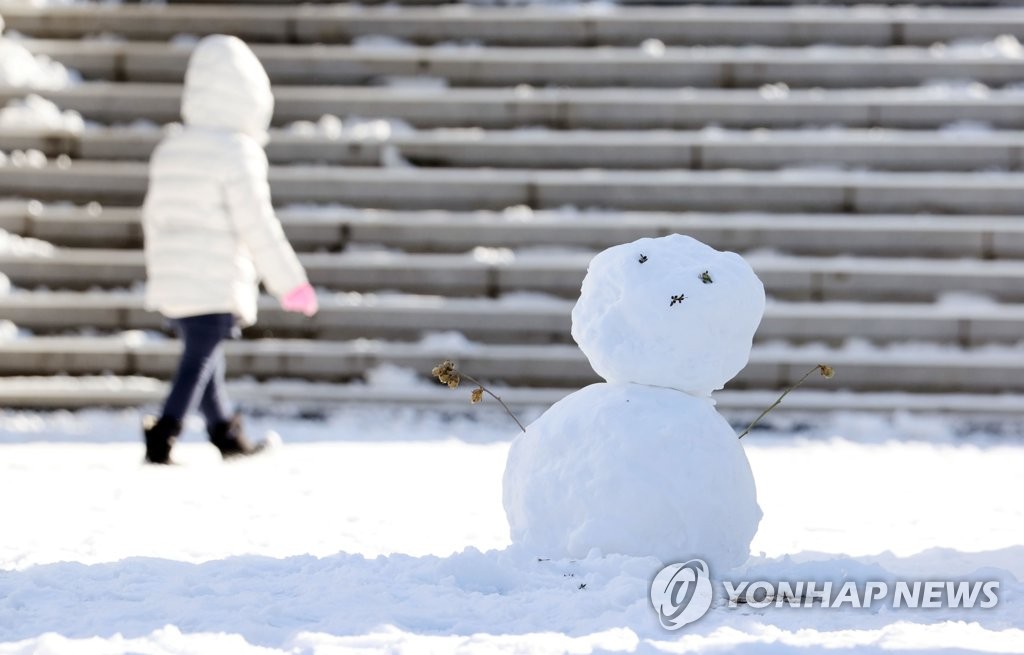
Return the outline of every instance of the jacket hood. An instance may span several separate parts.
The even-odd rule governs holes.
[[[274,100],[268,76],[252,50],[240,38],[224,35],[211,35],[202,39],[193,51],[186,71],[181,113],[185,124],[191,126],[223,129],[245,133],[264,144],[267,140],[267,134],[274,108]]]

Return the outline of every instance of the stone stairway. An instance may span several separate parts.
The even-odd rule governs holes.
[[[73,38],[110,32],[136,40],[166,40],[179,34],[233,33],[244,39],[264,43],[348,43],[360,37],[388,36],[426,45],[448,41],[477,40],[488,45],[527,46],[635,46],[647,39],[658,39],[669,45],[724,45],[811,46],[825,43],[874,46],[925,45],[965,36],[991,38],[1005,34],[1020,34],[1024,21],[1014,2],[967,0],[919,0],[870,5],[850,0],[851,8],[840,2],[748,1],[691,2],[667,1],[661,6],[629,6],[628,11],[612,10],[606,5],[565,3],[552,7],[497,2],[478,6],[427,0],[388,3],[406,5],[400,9],[343,3],[196,2],[172,3],[168,6],[115,4],[55,6],[43,9],[22,5],[3,8],[8,27],[41,38]],[[650,0],[639,0],[619,5],[657,5]],[[935,10],[938,4],[959,5]]]
[[[754,89],[683,88],[675,89],[538,87],[498,88],[445,88],[320,86],[283,86],[275,89],[275,123],[279,125],[302,120],[316,120],[324,115],[383,116],[403,120],[418,128],[445,127],[588,129],[699,129],[709,125],[733,129],[835,127],[935,130],[960,122],[979,123],[1005,129],[1020,129],[1024,124],[1024,93],[1016,89],[982,89],[957,84],[885,89],[789,89],[780,85]],[[165,123],[179,120],[181,88],[178,84],[91,81],[62,90],[39,89],[34,92],[99,123],[114,124],[143,120]],[[0,102],[25,96],[25,89],[0,89]]]
[[[806,6],[799,2],[623,3],[619,6],[482,6],[405,1],[386,6],[245,2],[0,7],[8,29],[24,34],[24,47],[80,71],[84,81],[66,88],[30,90],[85,118],[85,129],[0,128],[0,151],[39,150],[50,159],[45,166],[0,166],[0,229],[25,238],[0,251],[0,269],[15,289],[0,298],[0,316],[22,329],[19,338],[0,340],[0,405],[55,407],[153,402],[173,367],[178,344],[161,336],[161,319],[142,310],[143,272],[138,208],[146,187],[146,162],[166,123],[176,121],[185,62],[195,35],[226,31],[250,40],[274,81],[277,106],[269,150],[273,194],[286,230],[321,293],[322,312],[311,321],[282,312],[270,298],[262,299],[260,324],[228,349],[235,391],[249,403],[283,402],[322,406],[344,401],[431,404],[466,400],[425,382],[432,364],[449,357],[496,385],[512,404],[544,405],[597,378],[569,337],[569,312],[590,258],[598,249],[637,238],[680,232],[746,255],[765,283],[771,300],[749,365],[719,398],[724,411],[753,413],[819,361],[837,367],[835,380],[816,379],[786,400],[792,410],[856,409],[1024,414],[1024,220],[1023,89],[1024,9],[994,3]],[[351,384],[390,366],[416,370],[424,381],[400,387]],[[0,88],[0,104],[27,95],[24,88]]]
[[[1024,170],[1024,134],[1010,130],[970,133],[935,133],[907,130],[853,129],[808,133],[795,130],[777,130],[761,133],[754,140],[747,131],[728,130],[674,131],[573,130],[569,131],[537,130],[525,132],[512,129],[474,130],[443,128],[372,136],[341,133],[330,138],[275,129],[266,150],[272,164],[316,163],[359,167],[378,165],[390,151],[415,166],[432,166],[549,169],[594,168],[637,169],[740,169],[761,170],[826,164],[899,171],[971,171],[988,168],[1012,171]],[[53,158],[64,154],[75,159],[146,161],[162,136],[158,131],[127,128],[90,129],[84,132],[0,128],[0,145],[5,150],[36,149]]]

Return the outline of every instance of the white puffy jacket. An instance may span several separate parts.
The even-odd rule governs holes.
[[[234,313],[245,326],[255,322],[259,280],[278,298],[308,281],[305,273],[285,236],[271,204],[267,160],[264,150],[274,102],[268,77],[257,58],[240,39],[216,34],[202,39],[192,54],[186,74],[182,105],[183,129],[164,138],[152,155],[148,191],[143,209],[147,278],[146,307],[173,318],[212,313]]]

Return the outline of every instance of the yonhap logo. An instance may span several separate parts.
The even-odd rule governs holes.
[[[708,612],[713,600],[713,591],[707,563],[700,559],[693,559],[683,563],[670,564],[657,573],[651,585],[650,598],[662,626],[669,630],[676,630],[701,618]]]
[[[914,581],[853,580],[833,581],[788,580],[772,581],[762,580],[740,581],[720,580],[724,609],[747,608],[751,610],[774,608],[878,609],[882,607],[916,609],[944,608],[968,611],[993,609],[999,602],[1000,580],[936,580]],[[692,559],[683,563],[668,564],[655,575],[650,588],[650,599],[662,627],[668,630],[677,630],[700,619],[709,611],[714,599],[714,591],[707,562],[702,559]]]

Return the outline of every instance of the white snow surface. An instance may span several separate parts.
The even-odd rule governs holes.
[[[52,256],[55,250],[54,246],[49,242],[30,237],[26,237],[0,229],[0,254],[4,254],[27,257],[27,256],[46,257]],[[10,281],[5,275],[0,280],[0,293],[7,294],[10,290]]]
[[[77,134],[84,130],[85,124],[81,114],[72,110],[61,110],[56,104],[35,94],[31,94],[25,98],[12,100],[0,110],[0,128],[9,129],[29,129],[60,130]]]
[[[306,120],[294,121],[284,128],[285,132],[297,136],[335,140],[342,138],[385,142],[396,136],[411,134],[415,131],[410,124],[399,119],[370,119],[357,116],[347,117],[343,120],[337,116],[326,114],[315,122]]]
[[[719,597],[706,617],[674,634],[661,629],[647,599],[649,582],[662,564],[657,559],[616,555],[542,561],[510,544],[501,501],[501,476],[514,426],[503,417],[365,407],[345,409],[317,421],[272,417],[249,420],[254,434],[273,428],[285,436],[285,445],[264,458],[224,464],[192,423],[178,448],[179,467],[142,466],[137,411],[0,412],[0,639],[0,654],[226,653],[295,654],[318,653],[817,653],[834,650],[846,654],[1021,652],[1024,641],[1024,511],[1023,446],[1018,437],[956,432],[946,420],[911,416],[895,421],[864,415],[836,415],[831,421],[797,432],[762,430],[744,440],[765,514],[748,562],[729,572],[712,569],[713,578],[846,580],[968,577],[1000,579],[1000,604],[993,610],[902,610],[730,608]]]
[[[4,22],[0,18],[0,86],[40,88],[45,89],[59,89],[67,87],[79,81],[80,77],[77,72],[70,69],[44,55],[34,55],[18,41],[2,33]]]
[[[7,154],[0,152],[0,166],[10,165],[16,167],[44,168],[48,162],[45,153],[35,149],[29,149],[27,150],[14,150]],[[58,160],[63,163],[67,156],[62,154],[63,159]]]
[[[684,561],[694,552],[716,567],[731,568],[745,562],[761,516],[749,463],[735,432],[707,399],[695,397],[677,390],[633,384],[590,384],[558,402],[513,442],[504,478],[504,504],[511,529],[512,542],[537,556],[585,558],[592,550],[636,556],[653,556],[665,561]]]
[[[610,382],[628,382],[678,389],[697,396],[708,396],[733,377],[747,364],[754,334],[765,310],[764,287],[745,259],[735,253],[718,251],[688,236],[677,234],[659,238],[646,238],[607,249],[591,259],[579,299],[572,312],[572,335],[598,375]]]

